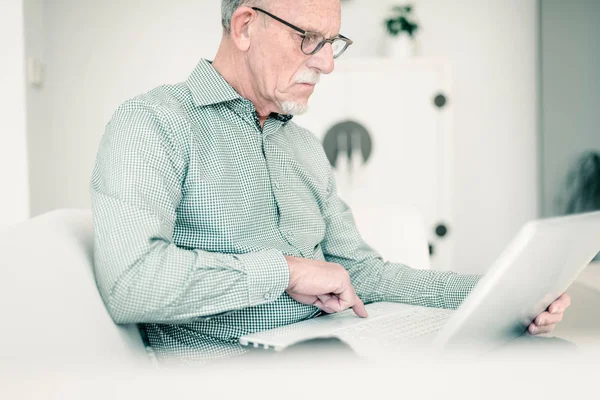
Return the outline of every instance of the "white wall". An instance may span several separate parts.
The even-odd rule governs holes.
[[[24,45],[23,9],[22,0],[0,1],[0,46],[2,57],[0,64],[0,120],[0,229],[29,218],[29,202],[27,157],[26,148],[26,111],[25,88]]]
[[[43,8],[30,7],[35,11],[43,13],[44,30],[42,56],[47,68],[46,81],[42,92],[30,98],[29,117],[35,124],[29,132],[33,156],[31,161],[32,197],[32,213],[36,215],[55,208],[72,207],[89,207],[88,185],[99,140],[113,111],[122,101],[164,83],[174,83],[185,79],[202,56],[209,57],[216,52],[220,30],[219,12],[221,3],[214,1],[180,0],[177,8],[172,3],[159,0],[98,1],[86,0],[41,1]],[[34,103],[37,99],[43,103],[43,109]],[[32,4],[41,0],[25,0]]]
[[[422,55],[448,58],[453,66],[455,80],[453,97],[455,129],[455,224],[451,228],[457,244],[453,266],[461,272],[483,271],[498,254],[524,221],[537,215],[537,175],[536,111],[537,20],[535,0],[415,0],[416,8],[423,27],[420,38]],[[30,130],[30,138],[46,151],[38,154],[31,164],[35,197],[32,209],[34,215],[56,207],[89,207],[88,184],[98,143],[112,111],[123,100],[163,83],[184,81],[200,57],[212,58],[220,40],[219,0],[182,0],[167,2],[161,0],[97,1],[60,0],[44,3],[44,51],[47,64],[46,109],[41,117],[46,127]],[[391,1],[352,0],[344,3],[343,32],[356,42],[347,57],[380,56],[384,50],[382,19]]]

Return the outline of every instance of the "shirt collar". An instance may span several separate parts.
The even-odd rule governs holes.
[[[202,59],[197,66],[188,79],[187,84],[193,96],[194,103],[199,107],[237,100],[242,100],[242,103],[250,102],[242,97],[223,77],[212,65],[212,62],[205,59]],[[290,115],[271,113],[271,117],[283,123],[287,122],[294,117]]]
[[[197,66],[188,79],[187,84],[191,91],[194,101],[197,106],[205,106],[240,99],[242,98],[225,79],[215,70],[210,61],[202,59]]]

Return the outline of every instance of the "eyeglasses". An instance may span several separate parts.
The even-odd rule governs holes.
[[[333,57],[337,58],[342,55],[351,44],[353,44],[353,41],[342,35],[338,35],[330,39],[326,39],[323,35],[319,33],[306,31],[262,9],[256,7],[252,7],[253,10],[263,13],[283,24],[299,32],[301,37],[303,37],[301,48],[302,52],[307,55],[313,55],[323,48],[325,44],[329,43],[332,45],[333,53]]]

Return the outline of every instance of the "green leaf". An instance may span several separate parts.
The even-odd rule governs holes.
[[[396,36],[402,32],[406,32],[409,36],[413,37],[418,30],[419,26],[416,22],[409,20],[409,14],[413,12],[414,6],[411,4],[400,6],[401,5],[392,6],[392,10],[395,12],[395,16],[389,18],[385,21],[387,30],[391,35]]]

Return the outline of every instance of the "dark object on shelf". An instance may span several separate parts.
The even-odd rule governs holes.
[[[362,155],[363,164],[367,162],[372,152],[372,141],[371,136],[364,126],[357,122],[349,120],[337,123],[328,130],[323,140],[323,146],[326,154],[332,166],[336,167],[339,152],[346,151],[348,161],[352,160],[354,148],[359,147]]]

